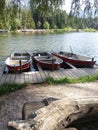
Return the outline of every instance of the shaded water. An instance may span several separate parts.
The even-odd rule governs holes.
[[[8,34],[6,33],[0,34],[0,64],[4,63],[5,58],[9,55],[10,55],[13,50],[24,50],[24,49],[28,51],[39,50],[37,49],[45,51],[47,50],[50,51],[52,50],[57,52],[61,50],[61,49],[65,51],[71,51],[70,49],[70,45],[71,47],[73,52],[78,54],[82,54],[87,56],[94,57],[97,61],[98,63],[98,33],[92,33],[76,32],[78,33],[73,33],[55,34],[40,35],[24,34]]]

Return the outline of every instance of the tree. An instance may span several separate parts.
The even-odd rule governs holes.
[[[84,16],[87,16],[85,17],[98,14],[98,0],[81,0],[83,1],[79,0],[72,0],[71,9],[70,13],[77,16],[81,13],[81,10],[83,12],[84,10]]]
[[[30,7],[32,11],[32,14],[36,24],[37,23],[38,23],[39,20],[41,23],[41,28],[44,28],[44,23],[48,17],[51,17],[49,16],[53,14],[51,13],[55,11],[54,10],[61,7],[64,2],[64,0],[47,0],[49,1],[45,0],[30,0]],[[35,18],[35,13],[37,16],[36,20]]]
[[[50,26],[48,22],[49,21],[45,21],[44,25],[44,29],[49,29],[50,27]]]

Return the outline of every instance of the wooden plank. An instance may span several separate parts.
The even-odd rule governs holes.
[[[16,74],[10,74],[10,78],[9,82],[11,83],[15,83],[16,76],[14,75]]]
[[[61,79],[62,77],[62,76],[59,70],[56,70],[52,73],[54,73],[54,76],[56,76],[56,79]]]
[[[67,62],[64,62],[73,69],[77,69],[75,66]]]
[[[72,78],[78,78],[80,76],[77,74],[78,72],[74,70],[76,69],[71,69],[70,71],[69,69],[69,72],[72,76]]]
[[[90,75],[96,74],[97,73],[96,69],[92,68],[94,69],[90,68],[84,68],[83,70],[89,74]]]
[[[49,77],[53,77],[51,78],[57,79],[57,77],[58,76],[54,75],[53,71],[49,71]]]
[[[80,77],[87,76],[90,74],[88,73],[82,68],[83,69],[79,68]]]
[[[20,74],[16,73],[15,83],[20,83],[21,82],[21,78]]]
[[[10,83],[11,74],[7,74],[6,81],[4,82],[9,83]]]
[[[64,72],[67,78],[68,77],[73,79],[78,77],[71,71],[74,69],[68,69],[64,71]]]
[[[76,78],[79,78],[81,75],[78,69],[74,69],[70,72],[75,75]]]
[[[42,83],[43,81],[41,76],[39,72],[40,71],[36,71],[36,75],[38,80],[38,83]]]
[[[60,78],[64,78],[65,77],[61,70],[56,71],[58,72]]]
[[[35,83],[36,83],[36,80],[38,83],[38,80],[36,76],[36,71],[32,72],[32,82]]]
[[[76,78],[84,76],[96,74],[98,72],[98,68],[78,68],[78,69],[76,68],[72,69],[56,70],[52,71],[48,70],[42,70],[39,66],[39,71],[23,72],[25,73],[18,74],[20,73],[12,74],[3,74],[3,70],[4,66],[0,66],[0,84],[5,83],[13,83],[11,82],[22,83],[26,82],[29,83],[40,83],[45,81],[46,77],[49,77],[50,76],[54,78],[54,79],[58,79],[66,77],[72,78]]]
[[[29,77],[27,82],[32,84],[33,82],[34,84],[33,78],[34,77],[30,74],[29,73]]]
[[[26,72],[25,75],[25,82],[32,83],[40,83],[40,78],[41,78],[39,74],[38,73],[40,72],[37,71],[33,71],[35,72]]]
[[[4,65],[0,66],[0,81],[3,75],[4,67],[5,66],[2,66]]]
[[[0,81],[0,84],[4,84],[6,81],[7,74],[3,74]]]
[[[25,82],[24,75],[22,72],[20,75],[20,83],[24,83]]]
[[[25,72],[23,73],[24,75],[24,82],[28,83],[29,76],[29,72]]]
[[[44,70],[45,76],[45,77],[49,77],[49,72],[51,71],[47,70],[48,71]]]
[[[26,73],[25,74],[25,82],[32,83],[36,83],[37,78],[36,77],[35,71],[30,72]]]
[[[46,77],[45,78],[45,73],[43,71],[42,66],[41,68],[40,64],[37,63],[37,67],[39,71],[39,73],[42,79],[42,83],[44,81]]]
[[[39,82],[39,77],[38,73],[37,75],[38,71],[33,71],[35,72],[31,72],[25,73],[25,82],[32,83],[39,83],[40,81]]]
[[[39,71],[42,72],[43,70],[41,66],[39,65],[41,64],[36,63],[38,64],[36,64]]]
[[[43,82],[44,80],[45,82],[46,76],[45,74],[44,71],[40,72],[42,71],[39,72],[40,74]]]
[[[39,83],[39,79],[37,73],[39,72],[35,71],[33,75],[34,81],[33,83]]]
[[[64,70],[62,70],[62,75],[63,73],[64,77],[69,77],[70,79],[70,75],[68,75],[68,72]]]

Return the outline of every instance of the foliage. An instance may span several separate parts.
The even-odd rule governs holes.
[[[0,29],[6,29],[15,30],[25,28],[41,29],[63,29],[71,27],[69,28],[81,29],[88,28],[93,29],[97,29],[98,31],[98,19],[96,13],[97,15],[98,9],[97,11],[98,3],[94,1],[93,5],[91,2],[91,0],[84,0],[82,4],[80,0],[72,0],[72,2],[70,14],[67,14],[66,11],[61,9],[62,4],[64,4],[64,0],[54,0],[56,1],[50,0],[30,0],[30,8],[28,8],[24,5],[22,5],[20,0],[9,0],[11,1],[5,0],[1,0],[0,3]],[[97,17],[92,17],[92,15],[95,16]],[[84,9],[84,13],[83,15],[83,11]],[[95,13],[94,15],[94,11],[95,9]],[[93,31],[95,30],[90,30]],[[81,14],[82,12],[82,16]],[[58,30],[54,30],[56,31]]]
[[[48,22],[46,20],[44,24],[44,29],[49,29],[50,26]]]
[[[78,0],[72,0],[71,7],[70,15],[71,14],[77,16],[79,16],[81,13],[82,11],[84,14],[83,13],[84,17],[88,17],[94,15],[98,15],[98,1],[96,0],[91,1],[93,0],[82,0],[84,1]]]
[[[28,85],[26,83],[22,84],[12,83],[7,84],[9,83],[5,83],[5,84],[0,85],[0,96],[1,96],[5,94],[9,94],[7,93],[13,92],[22,88],[26,87]]]
[[[68,83],[80,83],[91,82],[97,80],[98,80],[98,74],[93,75],[87,76],[86,76],[78,78],[72,79],[71,79],[67,77],[63,78],[56,80],[58,79],[53,79],[52,77],[48,77],[46,78],[46,82],[50,84],[55,84]]]

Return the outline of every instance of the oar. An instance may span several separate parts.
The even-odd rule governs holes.
[[[70,48],[71,52],[73,55],[73,51],[71,45]]]

